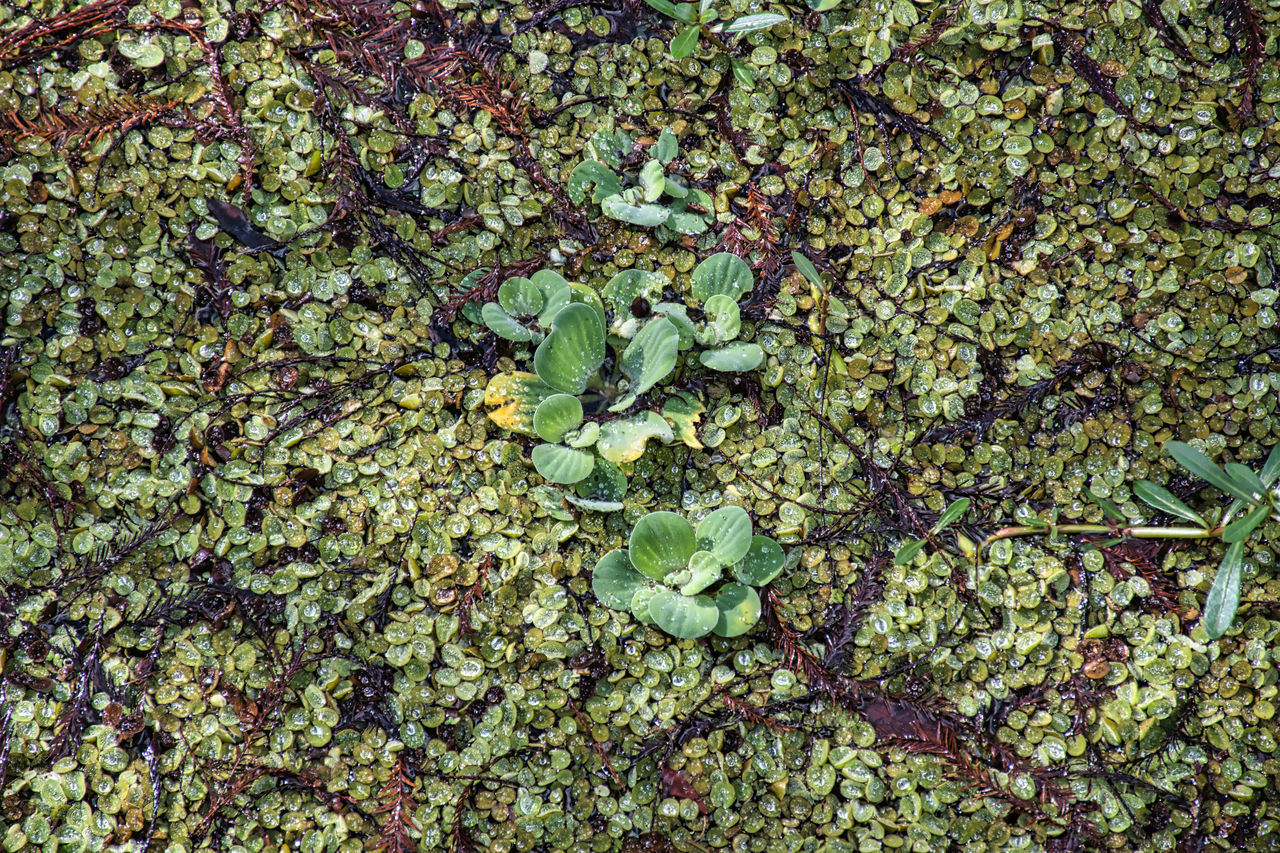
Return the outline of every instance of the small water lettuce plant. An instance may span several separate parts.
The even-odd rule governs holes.
[[[1191,522],[1192,526],[1144,525],[1128,520],[1115,504],[1105,499],[1092,498],[1110,520],[1107,524],[1055,524],[1026,520],[1021,526],[1003,528],[988,538],[983,546],[1000,539],[1039,534],[1105,534],[1142,539],[1219,539],[1228,546],[1206,599],[1203,624],[1209,636],[1216,639],[1224,635],[1234,622],[1241,592],[1244,554],[1247,542],[1268,518],[1280,522],[1280,445],[1274,446],[1261,469],[1256,472],[1239,463],[1216,464],[1197,448],[1181,441],[1168,441],[1164,448],[1184,470],[1234,499],[1229,505],[1204,513],[1198,513],[1164,487],[1147,480],[1139,480],[1134,485],[1134,495],[1156,510]]]
[[[587,190],[592,189],[590,198],[607,217],[642,227],[657,228],[660,237],[665,240],[677,235],[696,235],[706,231],[713,219],[713,200],[704,190],[689,186],[667,169],[680,153],[675,133],[665,128],[648,151],[649,157],[637,173],[618,174],[623,170],[623,160],[635,147],[630,135],[620,131],[602,131],[592,137],[588,147],[590,156],[575,167],[570,176],[567,191],[574,204],[583,204],[587,198]]]
[[[637,618],[679,638],[696,638],[712,633],[731,638],[747,632],[761,616],[761,602],[756,589],[774,580],[784,567],[785,557],[781,546],[769,536],[753,535],[751,517],[742,507],[726,506],[709,513],[695,528],[682,515],[667,511],[652,512],[640,519],[630,534],[628,548],[611,550],[595,566],[592,584],[597,598],[610,607],[632,612]]]

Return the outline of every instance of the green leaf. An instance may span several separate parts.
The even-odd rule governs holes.
[[[1209,526],[1204,519],[1166,489],[1148,480],[1140,480],[1135,483],[1133,489],[1135,496],[1156,509],[1195,522],[1204,528]]]
[[[680,514],[667,511],[657,511],[644,516],[636,524],[631,533],[629,543],[631,560],[636,569],[648,577],[661,580],[671,573],[687,568],[690,559],[696,549],[694,529]]]
[[[1232,543],[1242,542],[1270,515],[1271,507],[1268,502],[1257,506],[1248,514],[1227,526],[1222,533],[1223,542]]]
[[[617,466],[605,459],[597,459],[589,477],[575,484],[574,490],[580,498],[599,501],[620,502],[625,496],[628,487],[627,478]]]
[[[699,356],[700,362],[708,368],[722,372],[745,372],[753,370],[763,362],[764,354],[763,349],[754,343],[734,342],[718,349],[703,351]]]
[[[608,421],[601,426],[597,449],[601,456],[614,463],[633,462],[642,456],[648,440],[654,437],[668,444],[675,439],[669,424],[657,412],[645,411],[623,418]]]
[[[1128,521],[1115,504],[1108,499],[1097,496],[1085,486],[1084,491],[1087,498],[1101,509],[1105,515],[1113,521],[1122,522]]]
[[[654,204],[644,203],[641,188],[633,188],[604,199],[601,203],[602,212],[611,218],[644,227],[655,227],[666,222],[670,215],[670,210],[666,207]]]
[[[1166,451],[1184,468],[1192,474],[1226,493],[1251,503],[1256,502],[1249,490],[1236,483],[1226,472],[1193,446],[1180,441],[1168,441],[1165,446]]]
[[[1223,636],[1233,623],[1238,606],[1242,577],[1244,543],[1238,540],[1229,547],[1220,565],[1206,601],[1204,620],[1206,631],[1210,637],[1215,639]]]
[[[826,288],[815,265],[802,253],[797,250],[793,250],[791,255],[793,262],[804,277],[812,284],[816,287],[821,290]]]
[[[705,232],[709,225],[710,217],[706,215],[672,209],[664,227],[679,234],[688,235],[696,235]]]
[[[534,447],[531,456],[535,468],[541,476],[549,482],[559,484],[573,484],[583,479],[589,475],[594,464],[594,457],[589,452],[573,449],[556,444],[540,444]]]
[[[646,392],[655,384],[669,375],[674,368],[678,358],[678,333],[675,326],[665,317],[654,317],[640,330],[624,351],[620,359],[620,368],[631,384],[628,392],[621,400],[609,407],[609,411],[618,412],[629,408],[638,396]]]
[[[736,302],[726,294],[717,294],[712,296],[705,302],[704,309],[708,326],[714,334],[713,343],[720,343],[730,341],[737,337],[741,328],[740,310]]]
[[[689,578],[680,588],[681,594],[690,596],[698,594],[720,579],[723,564],[711,553],[707,551],[696,551],[690,559],[688,568]]]
[[[563,498],[576,506],[589,511],[598,512],[614,512],[619,511],[625,508],[625,504],[620,501],[612,501],[588,498],[583,498],[573,494],[566,494]]]
[[[674,19],[680,19],[676,4],[667,0],[644,0],[648,5],[663,14]]]
[[[554,443],[560,441],[566,433],[580,426],[583,420],[583,408],[577,397],[566,394],[556,394],[549,397],[539,404],[534,414],[533,421],[534,432],[545,441]]]
[[[807,0],[809,7],[814,11],[819,12],[823,12],[831,10],[835,8],[840,4],[841,0]]]
[[[757,535],[752,537],[750,548],[745,556],[731,570],[734,577],[743,583],[755,587],[764,586],[777,577],[785,566],[785,555],[780,545],[770,537]]]
[[[542,306],[538,313],[539,323],[545,327],[549,326],[557,313],[570,303],[571,288],[568,282],[558,273],[552,270],[540,270],[531,276],[530,281],[540,292],[542,299]]]
[[[643,192],[643,198],[645,202],[657,202],[663,193],[666,184],[663,164],[656,159],[648,161],[639,173],[639,182]]]
[[[720,566],[729,566],[737,563],[746,557],[753,543],[752,524],[749,513],[740,506],[726,506],[712,512],[699,523],[696,529],[697,547],[703,551],[710,552],[715,558]]]
[[[1280,478],[1280,443],[1277,443],[1272,449],[1260,473],[1260,478],[1264,485],[1269,488],[1275,485]]]
[[[529,279],[517,276],[508,279],[502,283],[498,290],[498,303],[504,311],[513,316],[535,316],[541,311],[544,302],[543,295],[539,288]]]
[[[513,317],[497,303],[487,301],[481,308],[481,317],[484,325],[500,337],[516,342],[522,342],[531,341],[533,333]]]
[[[666,276],[658,272],[633,269],[628,269],[614,275],[605,285],[600,293],[616,316],[629,316],[630,308],[635,299],[642,298],[651,303],[655,302],[661,296],[663,289],[671,282]]]
[[[695,48],[700,31],[700,27],[695,24],[687,27],[673,38],[670,47],[671,57],[676,60],[680,60],[689,56]]]
[[[906,542],[898,548],[894,556],[894,565],[906,565],[912,562],[916,556],[926,543],[925,539],[914,539]]]
[[[570,176],[567,186],[567,192],[574,204],[582,205],[586,198],[586,189],[594,184],[593,203],[600,204],[606,198],[618,195],[623,189],[621,179],[605,164],[595,160],[585,160],[575,167]]]
[[[939,518],[933,530],[935,534],[942,531],[964,515],[969,509],[971,502],[969,498],[961,498],[948,505]]]
[[[717,253],[702,261],[695,269],[691,277],[691,293],[694,299],[703,305],[712,296],[718,294],[727,295],[735,302],[754,289],[754,276],[746,262],[737,256],[730,253]]]
[[[704,595],[688,596],[669,590],[658,591],[649,602],[649,613],[655,624],[664,631],[678,638],[696,638],[709,634],[719,621],[719,611],[712,599]]]
[[[734,78],[742,88],[749,91],[753,90],[756,77],[756,72],[740,60],[736,59],[731,59],[731,68]]]
[[[1224,470],[1233,481],[1247,492],[1255,496],[1250,503],[1262,500],[1268,491],[1267,487],[1254,471],[1246,466],[1239,463],[1228,463],[1224,466]]]
[[[736,637],[748,631],[759,619],[761,612],[761,602],[758,594],[751,586],[735,583],[727,583],[720,589],[715,598],[715,605],[719,614],[714,630],[717,635],[727,637]]]
[[[732,34],[748,32],[767,28],[788,20],[786,16],[774,13],[762,13],[753,15],[744,16],[736,19],[723,28],[723,32]]]
[[[664,128],[657,141],[650,149],[651,156],[664,165],[670,163],[678,153],[678,140],[674,133],[668,128]]]
[[[676,8],[676,13],[674,17],[681,22],[689,24],[696,24],[699,16],[698,3],[688,2],[679,4]]]
[[[695,341],[696,329],[688,316],[686,307],[676,303],[662,302],[652,306],[653,312],[667,317],[676,327],[679,334],[679,349],[684,350],[689,349]]]
[[[550,333],[535,351],[534,364],[538,376],[548,385],[567,394],[579,395],[584,391],[590,378],[602,366],[605,356],[604,330],[595,311],[588,306],[574,303],[567,306],[556,315]]]
[[[620,610],[630,610],[635,591],[651,583],[648,579],[633,568],[626,549],[615,549],[599,560],[592,573],[592,588],[598,599],[608,607]]]

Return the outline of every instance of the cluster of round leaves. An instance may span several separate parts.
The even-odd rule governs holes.
[[[667,511],[652,512],[639,520],[631,532],[628,549],[615,549],[600,559],[593,572],[593,590],[601,601],[614,609],[629,610],[642,622],[650,623],[679,638],[697,638],[713,632],[724,637],[740,636],[758,621],[762,606],[756,589],[774,580],[786,565],[782,547],[769,536],[752,535],[752,522],[747,511],[737,506],[725,506],[710,513],[695,527],[679,514]]]
[[[576,486],[569,500],[585,508],[604,511],[621,509],[627,481],[618,466],[638,460],[651,437],[670,444],[678,439],[699,448],[691,426],[704,406],[688,393],[668,398],[661,414],[648,410],[626,415],[639,399],[673,374],[682,352],[698,346],[701,366],[726,373],[754,370],[764,359],[758,344],[736,340],[742,329],[737,300],[754,288],[754,277],[746,263],[735,255],[721,252],[706,259],[692,272],[691,293],[706,319],[695,324],[684,304],[659,300],[668,279],[658,274],[629,269],[614,276],[599,293],[581,284],[570,284],[555,271],[541,270],[529,278],[514,277],[501,284],[495,301],[481,307],[480,318],[494,333],[516,342],[538,343],[532,358],[534,372],[514,371],[493,376],[485,392],[493,420],[504,427],[543,439],[532,451],[532,461],[539,474],[550,483]],[[654,305],[648,318],[637,318],[631,308],[639,300]],[[606,358],[611,347],[616,357]]]

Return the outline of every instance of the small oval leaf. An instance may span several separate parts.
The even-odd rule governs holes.
[[[719,620],[719,611],[712,599],[705,595],[687,596],[671,590],[661,590],[648,601],[650,616],[658,627],[675,637],[682,638],[697,638],[710,633]]]
[[[652,578],[661,580],[669,573],[685,569],[695,549],[694,528],[679,514],[667,511],[649,513],[637,522],[630,536],[630,559],[637,570]]]
[[[594,464],[594,457],[588,452],[573,449],[556,444],[540,444],[533,449],[531,456],[535,468],[542,477],[551,483],[562,484],[573,484],[589,476]]]
[[[752,538],[750,547],[746,555],[732,569],[733,576],[743,583],[755,587],[762,587],[775,579],[785,566],[785,555],[780,545],[770,537],[757,535]]]

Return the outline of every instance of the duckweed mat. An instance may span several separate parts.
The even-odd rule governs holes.
[[[1280,169],[1276,0],[750,2],[373,0],[7,0],[0,8],[0,840],[3,851],[755,851],[1280,850],[1277,521],[1263,509],[1248,540],[1136,538],[1133,525],[1185,525],[1179,507],[1216,525],[1233,499],[1168,455],[1182,441],[1233,472],[1258,471],[1280,437],[1275,260]],[[712,633],[698,587],[742,553],[703,532],[674,562],[682,592],[603,593],[594,569],[606,555],[619,584],[666,557],[637,557],[632,530],[659,511],[679,535],[726,506],[786,555],[743,574]],[[571,389],[535,424],[527,400],[552,375],[542,350],[587,353],[605,403],[644,386],[615,416]],[[743,259],[751,287],[695,293],[694,267],[720,252]],[[606,346],[547,327],[554,274],[570,285],[573,321],[607,330]],[[1136,498],[1143,479],[1162,487],[1163,512]],[[1210,636],[1204,613],[1229,605],[1223,636]]]

